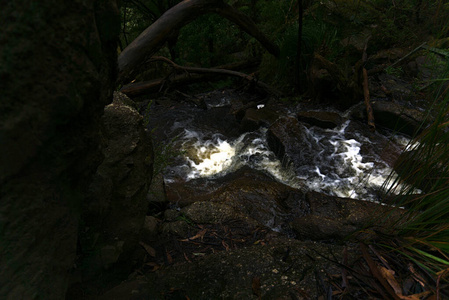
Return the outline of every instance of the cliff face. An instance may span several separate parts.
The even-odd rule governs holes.
[[[68,283],[68,273],[73,264],[76,253],[77,234],[82,205],[91,179],[102,159],[102,155],[99,149],[99,125],[104,106],[112,101],[112,93],[116,76],[116,39],[120,23],[116,0],[77,1],[66,2],[21,0],[8,2],[0,11],[0,18],[5,25],[0,36],[0,74],[1,88],[0,115],[0,198],[0,299],[63,299]]]

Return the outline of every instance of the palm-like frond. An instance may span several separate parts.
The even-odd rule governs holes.
[[[391,175],[384,185],[386,195],[399,194],[388,198],[388,204],[406,208],[401,220],[388,230],[388,234],[396,236],[400,243],[400,249],[394,248],[400,253],[406,256],[422,268],[435,275],[449,268],[449,127],[449,97],[448,88],[439,93],[428,115],[427,125],[422,127],[422,131],[411,142],[407,150],[400,157],[396,164],[395,169],[399,176]],[[388,244],[387,239],[384,244]]]

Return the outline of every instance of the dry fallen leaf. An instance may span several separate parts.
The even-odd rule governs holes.
[[[382,277],[386,279],[389,284],[393,289],[396,295],[401,296],[402,296],[402,288],[394,277],[395,272],[392,270],[390,270],[382,266],[379,266],[379,269],[382,275]]]
[[[230,249],[229,245],[223,240],[222,243],[223,247],[225,247],[226,251],[229,251]]]
[[[186,260],[187,261],[191,263],[192,262],[188,257],[184,251],[183,255],[184,253],[184,257]]]
[[[173,259],[168,250],[166,250],[166,255],[168,263],[171,264],[173,263]]]
[[[160,265],[154,262],[149,262],[144,265],[146,265],[152,267],[152,270],[151,271],[153,272],[159,269],[160,267]]]
[[[259,298],[257,299],[261,299],[261,288],[260,277],[254,277],[252,280],[252,288],[253,294],[257,296]]]
[[[408,267],[409,270],[412,274],[414,279],[423,287],[425,287],[426,283],[426,282],[422,277],[421,275],[416,272],[412,264],[409,264]]]
[[[406,296],[402,294],[402,288],[394,277],[395,272],[384,267],[380,266],[379,265],[379,269],[381,273],[383,278],[385,278],[399,298],[403,300],[420,300],[422,295],[418,294]]]
[[[200,238],[201,238],[201,242],[202,241],[204,236],[207,231],[207,229],[204,229],[200,231],[194,236],[186,239],[179,240],[185,242],[186,242]]]
[[[150,256],[155,257],[156,257],[156,250],[150,246],[142,242],[139,242],[139,243],[146,251]]]

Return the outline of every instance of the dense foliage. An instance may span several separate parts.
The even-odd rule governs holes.
[[[395,226],[391,227],[382,245],[399,252],[410,259],[429,272],[438,275],[443,275],[449,273],[449,138],[448,121],[449,87],[447,83],[449,78],[445,77],[440,80],[446,84],[439,85],[435,92],[435,100],[429,110],[428,120],[423,125],[423,131],[410,142],[407,150],[401,156],[397,163],[396,169],[400,176],[393,174],[385,183],[386,195],[399,195],[391,197],[385,202],[393,205],[406,208],[405,213]]]
[[[303,26],[301,58],[299,64],[303,86],[307,85],[308,71],[313,53],[317,53],[338,64],[344,69],[349,70],[361,57],[364,43],[369,39],[368,55],[373,54],[382,49],[413,45],[425,40],[432,40],[447,44],[438,46],[449,47],[449,43],[438,40],[447,35],[449,28],[446,16],[449,11],[449,5],[440,0],[429,1],[413,0],[401,1],[379,0],[345,0],[317,1],[301,0],[305,9]],[[211,67],[250,58],[263,60],[259,70],[261,79],[288,91],[294,77],[298,37],[298,0],[268,0],[230,0],[226,2],[252,18],[264,33],[281,47],[281,56],[277,59],[266,53],[256,40],[240,30],[237,26],[217,15],[211,14],[203,16],[182,28],[179,34],[175,33],[173,45],[161,50],[162,55],[171,56],[178,64]],[[120,44],[122,50],[147,27],[171,7],[180,2],[179,0],[127,0],[122,2],[122,31],[120,37]]]

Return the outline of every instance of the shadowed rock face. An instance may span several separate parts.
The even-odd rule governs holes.
[[[132,266],[130,254],[138,245],[138,236],[144,222],[148,205],[146,199],[147,194],[152,177],[152,163],[153,159],[151,139],[143,124],[143,117],[132,107],[125,103],[134,103],[123,94],[115,92],[113,103],[105,107],[102,123],[101,137],[103,142],[102,149],[104,159],[92,180],[89,192],[88,200],[85,204],[83,217],[84,223],[81,229],[80,238],[83,256],[89,260],[89,267],[84,270],[84,280],[88,280],[93,276],[97,276],[103,269],[110,273],[110,269],[121,262],[128,268]]]
[[[2,94],[0,104],[0,263],[0,299],[63,299],[68,282],[68,274],[75,258],[78,224],[82,202],[92,175],[103,158],[99,150],[98,127],[104,106],[111,101],[116,72],[116,39],[120,22],[116,0],[80,1],[67,1],[57,2],[45,0],[39,1],[24,0],[8,2],[1,8],[0,18],[5,25],[0,36],[0,80],[2,84]]]

